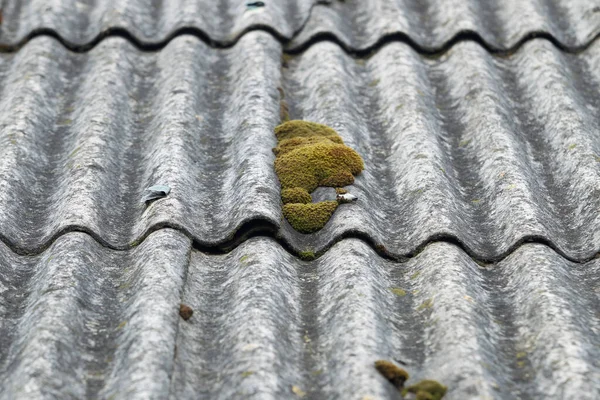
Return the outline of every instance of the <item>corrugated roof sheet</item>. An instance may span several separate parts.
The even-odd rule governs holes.
[[[352,239],[339,242],[322,257],[312,262],[301,262],[270,238],[253,238],[226,255],[212,255],[191,249],[189,239],[179,232],[164,229],[150,235],[139,247],[125,252],[107,249],[82,232],[60,236],[46,251],[36,256],[17,256],[3,244],[0,249],[2,340],[2,398],[74,397],[143,398],[290,398],[292,384],[306,391],[310,398],[382,398],[395,398],[395,389],[380,377],[371,365],[379,358],[403,360],[415,379],[435,377],[449,386],[448,398],[592,398],[599,390],[600,265],[597,259],[584,264],[570,263],[542,244],[525,244],[498,264],[479,265],[455,245],[435,242],[405,264],[383,260],[363,241]],[[194,315],[186,323],[176,313],[180,300],[194,309]],[[403,289],[407,294],[401,297],[389,289]]]
[[[475,43],[460,43],[440,59],[427,60],[403,43],[389,44],[368,60],[352,60],[337,44],[317,43],[300,56],[286,60],[287,68],[280,69],[281,45],[266,33],[252,32],[231,49],[215,50],[193,37],[181,36],[157,53],[141,53],[124,39],[110,38],[88,53],[71,54],[52,38],[37,38],[17,53],[1,56],[0,75],[3,81],[0,120],[3,131],[4,156],[0,162],[0,236],[20,253],[38,252],[66,230],[85,230],[106,245],[120,250],[143,239],[150,231],[166,226],[181,229],[204,246],[231,246],[240,227],[275,232],[295,249],[322,252],[344,236],[365,237],[394,257],[410,256],[430,240],[445,239],[460,242],[475,257],[487,260],[502,258],[524,241],[542,240],[573,260],[587,260],[600,250],[600,201],[599,78],[600,47],[595,44],[581,55],[565,55],[543,39],[531,41],[512,57],[496,59]],[[366,171],[358,177],[352,190],[362,201],[341,207],[326,228],[314,235],[300,235],[282,221],[278,184],[273,168],[274,128],[280,119],[278,86],[282,84],[291,116],[332,125],[366,160]],[[147,208],[139,202],[144,188],[161,182],[173,188],[168,198]],[[332,189],[321,196],[334,197]]]
[[[395,399],[400,395],[372,366],[376,359],[400,360],[415,380],[433,378],[448,386],[448,399],[499,398],[597,399],[600,395],[600,126],[600,46],[595,40],[600,24],[600,5],[581,1],[511,1],[496,5],[471,1],[429,2],[268,2],[264,7],[249,11],[244,2],[37,1],[4,3],[0,41],[0,206],[0,398],[216,398],[294,398],[293,385],[311,399]],[[324,230],[308,236],[297,233],[282,219],[279,184],[273,169],[274,128],[280,121],[281,102],[286,102],[291,117],[330,125],[364,158],[366,169],[349,188],[359,202],[340,206]],[[140,202],[145,188],[168,183],[172,192],[147,207]],[[186,322],[178,316],[179,303],[191,305],[195,314]],[[318,189],[315,199],[333,198],[333,189]],[[298,254],[315,251],[317,260],[300,261]]]
[[[550,36],[567,49],[584,47],[600,33],[600,2],[583,0],[513,0],[498,2],[482,2],[475,0],[390,0],[361,1],[357,0],[313,0],[263,1],[264,7],[248,8],[245,1],[233,0],[208,1],[160,0],[149,2],[138,0],[99,1],[93,0],[33,0],[28,2],[8,1],[3,8],[4,18],[0,33],[0,46],[16,46],[34,33],[51,33],[59,36],[72,46],[80,46],[94,42],[108,33],[120,32],[145,45],[160,43],[183,31],[193,31],[218,45],[231,45],[249,30],[269,30],[284,40],[290,40],[290,48],[306,47],[315,37],[326,35],[339,41],[354,50],[362,50],[372,47],[384,37],[398,35],[429,51],[443,48],[458,35],[475,36],[491,48],[499,50],[512,48],[532,35]]]

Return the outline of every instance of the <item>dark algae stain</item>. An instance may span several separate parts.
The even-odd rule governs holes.
[[[401,391],[402,397],[406,397],[409,393],[414,395],[411,399],[420,400],[439,400],[443,398],[447,391],[447,387],[434,380],[422,380],[417,383],[407,387],[404,387],[405,382],[409,379],[409,375],[407,371],[397,366],[392,362],[385,360],[379,360],[375,362],[375,367],[379,373],[393,385],[397,390]]]
[[[364,169],[364,161],[358,153],[344,144],[342,139],[334,129],[321,124],[298,120],[290,120],[276,127],[275,134],[279,145],[272,150],[276,156],[275,167],[282,189],[283,214],[293,228],[302,233],[311,233],[320,230],[329,220],[338,206],[338,201],[327,201],[312,203],[311,193],[319,186],[339,188],[350,185],[354,182],[354,177]]]

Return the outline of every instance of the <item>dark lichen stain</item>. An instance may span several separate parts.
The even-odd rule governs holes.
[[[192,308],[184,304],[181,304],[180,307],[179,313],[182,318],[186,321],[190,319],[192,317],[193,313],[193,312]]]
[[[379,360],[375,362],[375,367],[379,373],[391,383],[399,390],[403,389],[404,384],[409,377],[409,374],[403,369],[397,366],[393,363],[389,361],[383,360]]]
[[[406,388],[402,391],[402,395],[405,396],[409,393],[413,393],[416,395],[416,399],[421,400],[439,400],[443,398],[447,391],[447,387],[434,380],[423,380],[419,382]]]
[[[321,124],[298,120],[292,120],[279,125],[274,131],[279,144],[273,150],[276,156],[275,169],[280,181],[282,189],[283,214],[290,224],[298,231],[304,233],[310,233],[320,230],[331,217],[338,205],[336,201],[328,201],[313,204],[310,195],[318,186],[325,186],[337,188],[354,184],[354,176],[358,175],[364,168],[364,162],[358,153],[344,144],[337,132],[331,128]]]

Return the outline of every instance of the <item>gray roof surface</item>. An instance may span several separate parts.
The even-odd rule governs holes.
[[[275,240],[266,237],[249,239],[226,255],[210,255],[192,248],[190,240],[178,231],[163,229],[153,233],[135,249],[124,251],[107,249],[82,232],[62,235],[45,251],[37,256],[18,256],[3,244],[0,248],[1,309],[2,398],[151,398],[291,398],[291,385],[299,386],[313,398],[396,398],[395,389],[379,376],[371,364],[379,358],[403,360],[415,379],[435,377],[449,386],[448,398],[593,398],[600,390],[600,321],[600,263],[598,259],[582,264],[568,262],[542,244],[525,244],[498,264],[479,265],[457,246],[443,242],[432,243],[420,254],[404,263],[383,260],[364,242],[356,239],[342,240],[316,261],[302,262],[281,247]],[[178,316],[177,306],[181,300],[196,312],[187,323]],[[407,291],[404,297],[392,293],[393,287]],[[419,307],[430,299],[432,307]]]
[[[583,48],[600,33],[600,0],[508,0],[499,2],[471,0],[345,0],[300,0],[276,1],[264,0],[265,7],[250,9],[245,6],[252,1],[230,0],[155,0],[151,2],[140,0],[32,0],[27,2],[5,1],[3,22],[0,32],[0,47],[15,46],[35,34],[50,33],[60,36],[69,46],[78,46],[97,42],[101,37],[117,31],[142,44],[154,44],[162,42],[183,31],[193,31],[217,45],[231,45],[249,30],[268,30],[289,43],[290,48],[304,48],[317,37],[326,36],[345,44],[349,49],[363,50],[373,46],[385,37],[396,35],[409,40],[424,50],[432,51],[443,48],[458,35],[476,37],[492,49],[510,49],[533,35],[547,36],[566,48]]]
[[[541,38],[529,42],[510,58],[495,58],[474,42],[459,43],[440,59],[426,60],[404,43],[390,43],[369,59],[354,61],[336,44],[321,42],[281,66],[280,43],[265,32],[250,32],[233,49],[215,50],[192,36],[179,36],[158,53],[139,52],[123,38],[108,38],[88,53],[72,54],[52,38],[38,37],[18,52],[0,56],[1,91],[0,118],[4,156],[0,161],[0,237],[19,253],[38,253],[65,230],[83,230],[107,246],[121,250],[143,239],[148,232],[167,226],[182,230],[203,246],[235,246],[237,232],[258,229],[279,235],[294,249],[322,252],[343,237],[365,237],[394,257],[409,256],[430,241],[443,238],[460,242],[475,257],[489,261],[502,258],[525,240],[544,241],[572,260],[586,261],[600,251],[600,128],[600,75],[600,45],[596,44],[580,55],[566,55]],[[282,219],[278,183],[273,168],[274,127],[279,123],[279,85],[283,86],[291,117],[324,123],[337,129],[346,142],[363,156],[367,166],[351,190],[361,201],[341,207],[323,231],[313,235],[299,235]],[[158,183],[168,183],[173,189],[169,197],[146,208],[139,202],[145,188]],[[332,189],[321,196],[334,197]]]
[[[123,1],[35,1],[5,1],[0,32],[0,152],[0,399],[62,398],[298,399],[291,386],[302,388],[308,399],[395,399],[401,396],[372,366],[375,359],[402,360],[414,381],[428,377],[449,386],[448,399],[600,399],[600,42],[600,3],[581,1],[434,2],[398,1],[267,2],[266,7],[248,11],[244,1]],[[297,234],[282,217],[279,184],[273,168],[274,127],[280,123],[281,102],[286,102],[291,117],[330,125],[365,159],[365,170],[348,189],[360,199],[341,206],[322,231],[309,235]],[[140,200],[146,187],[169,184],[171,193],[146,207]],[[191,320],[182,321],[177,310],[182,302],[195,309]],[[333,189],[318,189],[315,199],[334,199]],[[300,261],[299,252],[316,251],[316,261]]]

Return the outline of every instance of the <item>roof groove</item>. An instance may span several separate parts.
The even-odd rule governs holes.
[[[191,3],[186,5],[190,14],[201,13],[196,19],[172,11],[178,7],[160,0],[151,5],[117,4],[112,10],[102,5],[75,5],[71,8],[60,3],[56,11],[45,4],[18,5],[4,8],[4,25],[0,26],[0,53],[14,53],[36,38],[43,36],[53,37],[69,50],[78,53],[88,52],[106,39],[118,37],[126,39],[140,51],[153,52],[163,50],[172,40],[184,35],[194,36],[213,48],[225,49],[233,47],[248,33],[258,31],[269,33],[281,43],[286,54],[300,54],[317,43],[328,41],[336,43],[349,54],[358,57],[369,56],[390,43],[399,42],[407,44],[423,56],[439,57],[461,42],[476,42],[490,53],[499,56],[511,55],[532,39],[546,39],[563,52],[575,54],[582,52],[595,42],[600,35],[600,18],[595,17],[600,10],[583,3],[574,5],[555,0],[543,5],[534,1],[493,6],[467,1],[467,8],[460,2],[445,5],[413,3],[409,0],[397,0],[397,4],[375,3],[365,8],[364,4],[339,4],[334,1],[294,0],[284,5],[275,3],[248,15],[239,3],[220,1],[214,10],[216,22],[205,20],[206,10],[216,6],[212,4]],[[503,19],[515,22],[517,31],[504,32]],[[364,21],[375,25],[363,33]],[[29,30],[22,31],[21,24],[29,26]],[[421,26],[416,26],[414,21],[421,21]],[[13,21],[19,21],[16,29]]]
[[[332,33],[320,33],[300,44],[294,45],[291,39],[286,39],[270,26],[262,25],[255,25],[247,28],[232,41],[222,42],[212,40],[204,31],[191,27],[185,27],[179,28],[163,40],[156,42],[145,42],[141,41],[124,28],[111,28],[104,31],[92,40],[84,44],[78,44],[68,41],[55,31],[50,29],[38,29],[33,31],[18,43],[9,45],[0,42],[0,53],[16,53],[31,41],[41,37],[50,37],[61,43],[65,48],[74,53],[86,53],[92,50],[106,40],[113,38],[121,38],[126,40],[141,52],[158,52],[166,47],[174,40],[183,36],[193,36],[215,49],[229,49],[233,47],[247,34],[259,31],[268,33],[281,43],[285,54],[294,55],[302,54],[313,46],[323,42],[331,42],[340,46],[348,55],[358,58],[368,57],[376,53],[382,48],[393,43],[402,43],[410,46],[421,55],[430,58],[440,58],[458,44],[466,42],[474,42],[496,57],[507,57],[518,51],[529,42],[538,39],[546,40],[562,52],[570,54],[580,54],[594,44],[600,36],[600,32],[584,43],[576,46],[568,46],[547,32],[539,31],[532,31],[525,34],[512,46],[505,48],[494,46],[485,41],[479,33],[472,31],[462,31],[457,33],[441,45],[436,47],[425,47],[419,44],[406,34],[401,32],[383,35],[373,44],[364,48],[356,49],[349,46]]]
[[[224,255],[232,252],[249,240],[259,238],[270,239],[278,243],[280,247],[294,257],[302,259],[301,251],[297,250],[288,240],[280,235],[277,227],[268,221],[258,219],[247,221],[237,229],[229,240],[219,243],[209,243],[198,240],[184,226],[168,223],[157,224],[143,234],[137,243],[118,247],[107,242],[93,232],[84,227],[67,227],[59,232],[41,247],[33,251],[14,246],[0,235],[0,243],[8,248],[14,255],[35,257],[45,253],[51,247],[64,236],[76,233],[88,235],[99,245],[108,250],[119,252],[127,252],[134,249],[146,241],[148,237],[155,233],[163,230],[176,231],[191,240],[195,250],[207,255]],[[443,243],[459,248],[475,262],[485,264],[501,262],[523,247],[531,244],[540,245],[548,248],[562,258],[574,264],[584,264],[600,257],[600,250],[587,259],[576,259],[566,254],[545,238],[537,236],[524,236],[504,252],[493,258],[484,257],[476,253],[455,236],[442,234],[432,235],[409,252],[400,254],[391,253],[375,243],[372,238],[361,232],[348,231],[323,247],[319,252],[315,253],[315,259],[321,258],[333,247],[339,243],[348,240],[360,241],[369,247],[383,259],[389,262],[404,264],[415,258],[427,248],[432,245]]]

